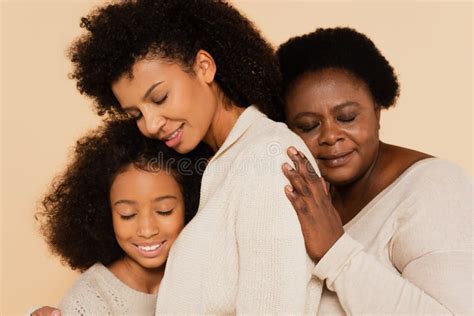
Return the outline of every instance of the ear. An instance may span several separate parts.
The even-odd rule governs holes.
[[[377,121],[377,129],[380,130],[380,121],[381,111],[382,107],[380,105],[376,104],[375,105],[375,113]]]
[[[203,78],[204,81],[209,84],[213,82],[214,80],[217,68],[213,58],[207,51],[203,50],[199,50],[197,54],[195,59],[194,70],[197,75]]]

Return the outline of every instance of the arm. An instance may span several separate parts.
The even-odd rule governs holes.
[[[244,171],[239,176],[239,189],[235,192],[237,209],[236,228],[236,234],[239,256],[239,280],[237,298],[237,313],[269,314],[286,313],[301,314],[305,312],[305,305],[308,299],[307,287],[311,279],[311,271],[314,265],[306,253],[303,236],[296,216],[291,205],[284,195],[284,186],[287,182],[278,168],[284,159],[283,155],[275,159],[270,165],[258,167],[247,166],[239,169]],[[265,157],[254,157],[253,161],[262,161]],[[317,298],[313,296],[312,300],[316,302]]]
[[[386,267],[374,257],[365,252],[361,244],[345,234],[324,253],[314,270],[316,276],[325,281],[329,289],[336,292],[341,305],[348,314],[379,313],[421,313],[438,314],[461,313],[472,314],[471,296],[472,290],[472,236],[470,220],[472,216],[472,183],[457,175],[452,179],[442,175],[443,185],[436,181],[427,186],[423,197],[414,199],[412,216],[404,219],[391,241],[390,249],[392,265],[401,273],[396,273]],[[310,253],[322,252],[317,243],[312,240],[318,227],[311,220],[317,212],[319,219],[331,211],[319,209],[314,205],[324,205],[317,200],[324,198],[320,191],[314,190],[315,179],[306,174],[290,175],[289,180],[302,191],[301,186],[307,186],[312,193],[308,196],[289,196],[298,214]],[[309,211],[302,213],[303,206]],[[434,176],[428,173],[427,177]]]

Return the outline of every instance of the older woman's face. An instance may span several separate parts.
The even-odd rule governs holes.
[[[380,108],[375,105],[371,94],[365,83],[349,73],[339,69],[330,68],[306,74],[299,78],[288,92],[286,100],[287,125],[303,139],[316,159],[322,174],[327,181],[335,185],[342,185],[351,183],[361,177],[369,168],[376,159],[379,143],[379,128]]]

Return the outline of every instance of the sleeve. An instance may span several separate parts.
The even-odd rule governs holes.
[[[393,265],[399,273],[391,270],[365,251],[362,245],[345,233],[315,267],[314,274],[326,283],[329,289],[336,292],[343,309],[349,314],[378,314],[382,313],[399,314],[473,314],[472,299],[473,288],[472,267],[472,180],[460,172],[440,173],[437,178],[435,170],[433,175],[420,175],[425,184],[410,206],[412,210],[406,218],[402,217],[389,245],[390,257]]]
[[[237,208],[236,215],[236,238],[238,247],[239,263],[239,276],[236,309],[237,314],[261,314],[268,313],[273,314],[286,313],[304,314],[307,297],[307,288],[312,276],[311,272],[314,266],[306,252],[302,232],[295,212],[284,193],[284,187],[287,183],[281,170],[281,164],[285,161],[290,162],[283,153],[270,157],[262,153],[254,156],[239,165],[238,172],[234,204]]]

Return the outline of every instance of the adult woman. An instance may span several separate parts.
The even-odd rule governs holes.
[[[168,1],[126,1],[101,8],[82,21],[88,33],[76,42],[71,51],[71,58],[75,66],[73,77],[77,80],[80,91],[95,99],[98,112],[116,115],[127,114],[135,118],[140,131],[147,137],[160,139],[168,146],[181,153],[187,153],[204,140],[215,152],[203,175],[200,206],[197,216],[185,227],[171,251],[158,297],[157,313],[298,313],[315,312],[322,284],[310,276],[314,265],[306,253],[300,227],[291,205],[282,192],[286,180],[278,167],[289,158],[278,149],[296,144],[309,155],[309,151],[301,140],[283,124],[272,121],[259,111],[257,107],[276,119],[274,108],[281,106],[279,73],[271,48],[247,19],[229,5],[220,1],[200,0],[186,1],[172,0]]]
[[[302,137],[316,159],[322,175],[329,184],[329,194],[317,175],[306,168],[304,155],[289,153],[299,170],[283,169],[291,184],[286,193],[299,215],[309,254],[317,264],[313,273],[326,284],[319,310],[320,314],[340,314],[461,313],[472,314],[471,296],[472,288],[472,180],[458,167],[449,162],[413,150],[382,143],[378,134],[381,108],[388,108],[394,104],[399,92],[398,82],[392,67],[366,36],[348,28],[319,29],[312,33],[291,39],[280,47],[277,53],[283,72],[286,101],[286,119],[290,127]]]
[[[136,315],[151,314],[155,311],[156,297],[164,272],[169,250],[183,227],[196,213],[199,199],[200,173],[193,169],[199,165],[191,162],[186,170],[180,170],[180,161],[192,162],[209,153],[208,149],[201,147],[191,155],[183,156],[173,151],[157,140],[147,139],[142,136],[133,121],[110,122],[79,140],[75,150],[73,160],[62,175],[55,180],[50,193],[43,199],[43,210],[40,214],[41,230],[51,250],[72,268],[84,272],[66,294],[59,306],[63,315]]]

